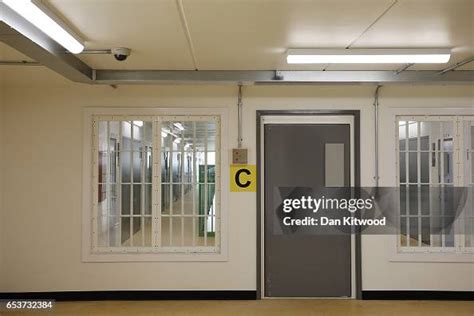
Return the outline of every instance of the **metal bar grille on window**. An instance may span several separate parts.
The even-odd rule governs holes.
[[[93,143],[94,153],[93,190],[95,198],[92,223],[93,227],[93,249],[97,252],[159,252],[182,253],[219,252],[218,218],[220,203],[218,184],[220,169],[219,118],[214,116],[95,116],[94,120]]]

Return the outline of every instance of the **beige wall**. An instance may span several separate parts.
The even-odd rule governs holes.
[[[3,184],[4,176],[3,178],[4,162],[3,156],[4,152],[4,93],[4,81],[5,75],[3,67],[0,67],[0,290],[1,288],[4,263],[5,251],[4,247],[5,237],[4,222],[3,191]],[[4,58],[4,53],[0,48],[0,59]]]
[[[3,208],[3,198],[2,200],[3,192],[3,188],[2,183],[3,185],[3,144],[4,146],[3,131],[4,126],[3,121],[3,97],[4,93],[3,82],[3,73],[0,68],[0,288],[2,283],[3,267],[4,249],[3,245],[4,239],[4,232],[3,225],[4,221],[3,216],[4,215]],[[2,58],[2,55],[0,51],[0,58]]]
[[[395,258],[392,247],[394,243],[393,236],[364,236],[362,254],[363,266],[363,289],[408,289],[427,290],[436,289],[474,291],[474,255],[464,255],[461,259],[471,263],[394,262]],[[397,171],[395,167],[396,159],[394,154],[395,142],[395,136],[394,115],[405,115],[412,114],[416,111],[423,114],[474,115],[474,91],[473,86],[459,86],[455,87],[443,86],[429,86],[407,87],[386,87],[381,91],[380,140],[380,186],[391,186],[396,184],[395,180]]]
[[[236,146],[236,86],[120,86],[117,90],[107,86],[91,86],[68,83],[46,71],[29,69],[13,73],[6,84],[3,127],[5,134],[2,145],[4,152],[3,206],[5,212],[1,227],[6,238],[4,268],[0,273],[0,291],[44,291],[134,289],[256,289],[256,194],[229,193],[229,260],[225,262],[81,263],[82,143],[82,116],[84,107],[229,107],[229,147]],[[361,109],[361,162],[362,185],[373,185],[373,86],[307,86],[269,87],[244,87],[244,146],[249,148],[250,162],[256,162],[256,137],[255,114],[257,109]],[[366,237],[363,246],[363,289],[425,289],[474,290],[474,265],[467,263],[390,263],[386,238]],[[451,109],[454,115],[460,108],[471,109],[474,104],[473,86],[450,87],[446,86],[418,87],[396,86],[384,88],[381,93],[381,115],[387,106],[445,107]],[[381,161],[381,184],[394,185],[393,148],[383,145]],[[394,139],[394,124],[385,118],[381,143],[386,137]],[[27,76],[37,81],[24,84],[21,79]]]

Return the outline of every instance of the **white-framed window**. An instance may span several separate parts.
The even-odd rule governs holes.
[[[175,115],[155,114],[153,110],[142,110],[153,115],[120,114],[123,110],[107,110],[110,114],[95,114],[93,109],[86,116],[86,129],[90,123],[89,162],[85,167],[90,168],[89,179],[85,176],[84,235],[83,253],[86,261],[146,261],[163,260],[168,261],[205,260],[218,261],[226,259],[225,236],[222,232],[225,221],[223,214],[223,204],[222,157],[226,153],[222,143],[223,137],[221,131],[223,111],[203,111],[210,114],[182,110]]]
[[[461,241],[461,249],[465,252],[474,253],[474,116],[464,116],[457,119],[461,122],[459,129],[459,133],[462,138],[462,144],[460,154],[460,160],[463,167],[460,172],[460,176],[463,180],[464,186],[469,188],[469,192],[466,203],[466,210],[462,219],[460,230],[465,236]]]
[[[472,187],[473,164],[471,154],[473,146],[471,142],[474,137],[471,116],[396,116],[396,123],[397,129],[396,138],[397,184],[400,189],[400,234],[397,240],[398,251],[408,253],[412,252],[437,253],[447,252],[456,253],[472,252],[474,226],[472,206],[472,188],[464,191],[468,196],[459,217],[451,211],[447,212],[446,203],[453,203],[452,196],[447,197],[459,187]]]

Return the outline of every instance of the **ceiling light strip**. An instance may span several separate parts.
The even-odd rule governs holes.
[[[39,2],[32,0],[1,0],[4,4],[21,16],[66,49],[72,53],[76,54],[81,53],[84,49],[84,45],[69,31],[63,26],[58,23],[58,19],[48,12]]]
[[[289,49],[287,55],[287,63],[290,64],[394,64],[427,63],[448,63],[451,53],[450,49],[344,49],[340,50],[330,49]]]

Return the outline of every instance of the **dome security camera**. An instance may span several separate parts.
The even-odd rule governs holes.
[[[111,51],[117,61],[125,61],[131,53],[131,49],[122,47],[118,47],[120,48],[112,48]]]

